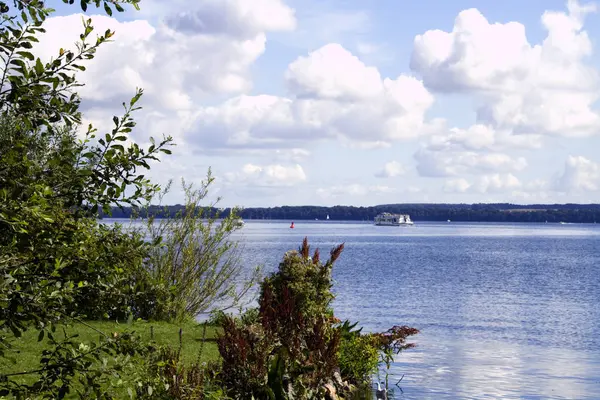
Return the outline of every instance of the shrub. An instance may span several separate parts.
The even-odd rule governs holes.
[[[180,359],[180,352],[168,347],[158,347],[145,360],[144,369],[137,379],[136,398],[142,400],[148,399],[157,400],[224,400],[228,399],[222,388],[222,383],[219,379],[219,365],[213,362],[206,364],[195,363],[189,366],[184,365]]]
[[[222,365],[223,381],[226,387],[235,398],[248,399],[252,397],[259,398],[267,398],[273,391],[267,386],[270,363],[270,356],[276,347],[276,343],[270,333],[265,331],[261,325],[257,324],[239,326],[233,318],[226,317],[223,322],[223,332],[217,341],[220,354],[222,358]]]
[[[343,333],[339,351],[339,366],[341,375],[352,383],[358,385],[362,385],[369,381],[372,374],[377,371],[380,359],[380,350],[378,341],[371,335],[361,335],[360,331],[353,331],[349,330],[357,324],[349,325],[347,320],[341,327]]]
[[[169,297],[163,313],[154,318],[180,320],[194,318],[199,314],[217,306],[226,309],[239,305],[245,295],[257,281],[260,275],[258,267],[249,277],[244,277],[240,256],[239,243],[229,237],[240,228],[239,219],[234,210],[222,219],[220,215],[212,215],[207,212],[214,207],[216,203],[206,206],[202,204],[214,179],[209,169],[207,178],[197,190],[182,181],[185,198],[185,208],[173,217],[159,218],[162,214],[151,214],[148,206],[143,212],[150,217],[147,221],[147,233],[149,240],[153,245],[150,249],[147,260],[147,266],[154,285],[160,285],[169,289]],[[159,196],[160,201],[169,189],[169,185]]]
[[[223,325],[223,333],[218,339],[219,350],[223,360],[223,372],[229,394],[236,398],[271,398],[278,399],[295,398],[304,399],[322,396],[325,392],[325,385],[332,380],[338,365],[337,357],[341,333],[334,325],[334,320],[330,304],[333,298],[331,291],[331,268],[341,253],[343,245],[334,247],[326,264],[321,263],[318,250],[310,258],[308,241],[305,239],[299,251],[286,253],[277,272],[262,281],[259,302],[258,315],[246,315],[246,321],[227,319]]]

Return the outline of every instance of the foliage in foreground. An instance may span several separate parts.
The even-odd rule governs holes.
[[[155,316],[161,308],[160,301],[169,295],[171,287],[155,285],[146,264],[154,244],[146,242],[143,234],[124,230],[118,226],[105,226],[97,222],[98,212],[108,212],[112,206],[130,205],[138,207],[151,200],[160,189],[142,174],[161,153],[170,154],[171,137],[167,137],[144,148],[130,141],[129,133],[136,127],[132,115],[137,109],[143,90],[138,90],[130,101],[123,104],[123,115],[113,117],[114,127],[101,135],[91,126],[80,136],[82,119],[76,74],[115,33],[109,30],[92,39],[94,31],[91,19],[83,21],[82,32],[75,50],[58,49],[55,57],[48,62],[39,59],[30,51],[43,33],[45,20],[53,12],[38,0],[13,0],[12,4],[0,2],[0,149],[0,358],[17,360],[19,350],[12,347],[26,331],[35,330],[42,346],[37,367],[0,374],[0,396],[9,394],[19,398],[62,398],[69,395],[84,398],[111,398],[115,396],[110,381],[124,379],[124,370],[132,365],[134,358],[148,355],[148,345],[135,334],[124,332],[115,335],[98,330],[99,341],[89,345],[81,343],[64,328],[75,321],[81,324],[88,319],[110,318],[119,319]],[[78,3],[85,12],[88,5],[102,6],[109,15],[115,10],[122,11],[126,2],[137,7],[138,0],[83,0]],[[211,255],[209,248],[203,255]]]
[[[154,245],[149,248],[146,266],[155,287],[165,288],[166,297],[156,303],[164,306],[153,315],[143,316],[147,318],[173,320],[177,321],[197,316],[215,306],[225,309],[240,305],[242,300],[252,286],[257,282],[260,272],[259,267],[248,276],[244,276],[243,266],[240,262],[240,244],[230,236],[242,227],[239,217],[233,212],[223,218],[218,214],[208,214],[204,211],[214,208],[219,199],[209,206],[202,204],[214,179],[209,171],[206,180],[202,182],[199,190],[181,180],[185,198],[185,208],[171,218],[157,218],[152,214],[150,205],[145,208],[142,215],[148,216],[145,233],[148,239]],[[170,184],[159,196],[160,202],[169,189]]]
[[[331,271],[334,263],[341,253],[344,245],[335,247],[325,263],[321,262],[318,250],[311,256],[306,238],[299,250],[286,253],[276,272],[262,281],[258,308],[249,310],[235,318],[220,312],[212,320],[220,324],[222,332],[216,336],[221,362],[205,364],[198,362],[186,365],[180,361],[179,352],[171,349],[162,349],[149,357],[137,395],[145,399],[271,399],[276,400],[299,399],[322,399],[357,398],[366,394],[363,390],[380,364],[388,369],[395,355],[414,346],[406,342],[407,338],[418,333],[416,329],[404,326],[396,326],[383,333],[364,334],[347,321],[343,323],[334,317],[329,304],[333,301]]]
[[[231,397],[241,399],[249,398],[264,399],[305,399],[347,397],[359,386],[366,383],[381,361],[391,362],[393,355],[413,346],[405,342],[407,338],[418,333],[417,329],[406,327],[395,327],[385,333],[363,335],[347,322],[340,324],[329,305],[333,299],[331,273],[334,263],[343,250],[343,245],[333,248],[327,261],[322,263],[317,249],[312,256],[306,238],[299,250],[286,253],[277,272],[262,281],[258,312],[253,318],[223,318],[223,333],[217,341],[222,359],[223,383]]]

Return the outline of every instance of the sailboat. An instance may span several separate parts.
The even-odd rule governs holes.
[[[326,220],[329,220],[330,218],[328,214],[326,217]]]

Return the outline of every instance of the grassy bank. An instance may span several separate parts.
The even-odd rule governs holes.
[[[67,335],[77,334],[79,336],[75,340],[85,344],[93,342],[98,343],[99,331],[109,334],[116,332],[134,331],[146,341],[154,340],[157,344],[168,345],[177,349],[180,343],[179,332],[181,328],[182,359],[184,363],[188,364],[196,361],[202,345],[204,326],[193,322],[180,324],[174,324],[163,322],[135,322],[130,324],[124,323],[101,321],[89,321],[84,324],[78,323],[66,328]],[[46,340],[38,342],[38,332],[34,330],[27,330],[21,338],[11,340],[13,348],[6,353],[16,359],[16,364],[4,358],[0,358],[0,374],[13,373],[34,370],[39,367],[40,355],[42,351],[47,345]],[[215,340],[218,328],[207,325],[201,361],[218,360],[219,354]],[[20,383],[31,382],[36,376],[24,375],[15,380]],[[55,337],[63,338],[63,333],[57,329]]]

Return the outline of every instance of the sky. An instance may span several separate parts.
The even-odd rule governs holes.
[[[334,205],[366,205],[427,202],[600,203],[600,78],[599,67],[600,11],[594,3],[547,0],[450,0],[381,0],[368,2],[361,0],[142,0],[140,12],[131,9],[110,18],[94,8],[87,10],[97,31],[115,30],[114,42],[103,45],[81,74],[84,120],[101,130],[111,129],[112,116],[121,114],[120,105],[142,87],[145,91],[130,140],[143,144],[169,134],[176,140],[172,155],[153,165],[148,175],[161,185],[173,179],[173,188],[164,201],[170,204],[183,202],[180,179],[200,184],[210,167],[215,178],[209,194],[222,197],[221,206]],[[57,12],[47,21],[47,32],[35,51],[47,60],[62,47],[73,47],[82,29],[80,9],[56,1]]]

